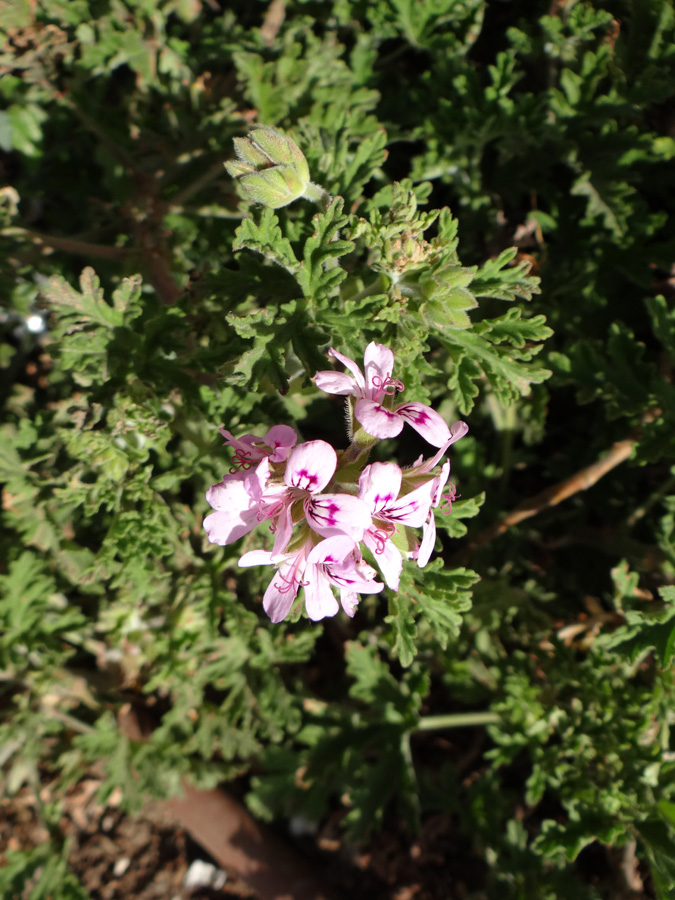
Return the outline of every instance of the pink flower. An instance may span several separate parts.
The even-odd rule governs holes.
[[[404,389],[402,382],[392,378],[394,359],[393,352],[386,346],[372,342],[367,346],[364,356],[365,377],[355,362],[331,348],[328,355],[343,363],[352,374],[330,371],[317,372],[315,378],[316,386],[328,393],[353,396],[357,398],[354,410],[355,417],[369,435],[381,439],[393,437],[400,433],[406,421],[433,446],[440,447],[450,439],[450,432],[447,425],[439,414],[424,404],[414,401],[392,408],[395,393]]]
[[[204,519],[204,527],[210,542],[220,545],[227,545],[239,539],[253,529],[261,520],[259,516],[259,502],[254,498],[264,490],[259,480],[266,477],[266,473],[258,467],[253,473],[244,469],[226,477],[222,482],[213,485],[206,491],[206,499],[214,511]]]
[[[365,467],[359,479],[359,496],[369,507],[372,517],[371,527],[364,533],[363,542],[374,554],[388,586],[394,590],[398,589],[402,565],[402,554],[400,546],[407,548],[407,537],[405,529],[421,527],[427,519],[435,491],[434,481],[428,482],[407,494],[399,496],[402,483],[402,470],[394,463],[374,463]]]
[[[301,586],[305,592],[305,607],[309,618],[315,621],[337,614],[339,607],[332,588],[339,590],[341,604],[348,615],[353,616],[358,602],[358,593],[378,593],[384,585],[375,581],[376,571],[363,561],[355,542],[345,535],[336,535],[315,544],[310,536],[298,551],[277,555],[259,549],[243,555],[239,561],[240,567],[270,564],[279,566],[263,597],[263,607],[273,623],[281,622],[289,612]]]
[[[326,538],[336,535],[347,535],[354,541],[360,540],[371,521],[367,508],[358,498],[345,493],[320,493],[333,477],[337,464],[337,455],[332,446],[323,441],[318,440],[301,444],[294,448],[289,457],[283,477],[285,487],[274,497],[275,507],[269,514],[278,517],[276,538],[273,550],[274,555],[283,552],[291,536],[293,525],[303,517],[316,533]],[[263,489],[261,499],[263,504],[267,498]]]
[[[441,508],[444,515],[450,514],[452,502],[455,498],[455,487],[451,484],[448,493],[442,494],[449,477],[450,469],[450,461],[446,460],[439,474],[434,477],[430,474],[447,450],[450,445],[465,435],[468,431],[468,427],[465,422],[457,421],[451,427],[451,436],[444,446],[440,448],[434,456],[426,460],[420,456],[410,469],[405,470],[403,477],[406,482],[412,485],[430,484],[432,488],[432,501],[427,518],[423,525],[423,535],[421,543],[416,547],[412,555],[422,569],[428,562],[434,547],[436,536],[436,527],[433,509],[439,506],[441,500],[446,501]]]
[[[423,536],[420,544],[413,553],[413,558],[415,558],[420,568],[424,568],[428,562],[435,544],[436,534],[436,525],[433,509],[439,505],[441,499],[445,496],[442,492],[448,479],[450,471],[450,463],[448,459],[442,467],[440,474],[430,483],[433,491],[432,503],[428,513],[428,517],[423,525]],[[451,492],[450,503],[454,498],[454,485]],[[448,514],[450,510],[448,505],[447,511],[444,507],[444,514]]]
[[[426,460],[423,459],[422,455],[414,462],[411,468],[405,470],[403,474],[405,478],[417,483],[423,480],[420,476],[425,475],[431,471],[445,454],[449,446],[466,435],[469,429],[467,423],[460,421],[455,421],[449,429],[449,438],[438,450],[434,456]]]
[[[282,462],[287,458],[290,451],[297,441],[297,434],[290,426],[282,425],[272,426],[263,438],[250,434],[244,435],[240,438],[234,438],[232,434],[224,428],[219,428],[220,432],[226,439],[226,444],[234,449],[233,467],[229,470],[231,474],[241,469],[250,469],[254,463],[268,457],[271,462]]]
[[[324,441],[310,441],[294,447],[290,453],[282,476],[274,472],[271,453],[262,457],[253,471],[245,467],[249,462],[248,456],[241,470],[225,477],[224,481],[210,487],[205,496],[215,511],[204,519],[204,527],[211,542],[223,545],[231,543],[246,534],[262,521],[269,520],[275,536],[273,555],[283,553],[291,537],[294,525],[305,520],[316,533],[324,537],[347,535],[354,541],[360,541],[371,520],[367,507],[358,497],[345,493],[321,493],[333,477],[337,464],[336,451]]]
[[[226,445],[234,448],[233,464],[228,475],[224,477],[222,482],[212,485],[206,493],[206,498],[215,512],[205,518],[204,525],[208,538],[213,543],[224,545],[234,542],[254,528],[267,515],[260,516],[261,510],[259,499],[264,492],[269,478],[269,465],[261,467],[261,461],[283,462],[298,439],[293,429],[284,424],[272,427],[263,438],[250,434],[235,439],[224,427],[219,430],[226,439]],[[249,471],[258,463],[254,472]]]

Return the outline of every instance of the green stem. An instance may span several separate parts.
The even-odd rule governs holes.
[[[168,200],[171,206],[182,206],[185,202],[208,186],[212,181],[221,176],[225,172],[224,167],[225,157],[219,159],[208,168],[193,181],[181,189],[172,197]]]
[[[362,290],[355,294],[350,296],[345,296],[344,299],[351,302],[358,302],[372,295],[386,292],[382,282],[382,276],[378,275],[378,277],[372,282],[364,287]]]
[[[495,712],[487,711],[478,712],[460,713],[443,715],[429,716],[422,717],[419,721],[416,727],[415,731],[428,731],[449,728],[463,727],[481,725],[498,724],[501,720],[501,716]]]
[[[326,210],[331,199],[331,195],[319,185],[309,181],[302,196],[309,201],[317,204],[322,211]]]
[[[659,486],[647,499],[643,504],[636,509],[629,517],[626,524],[628,528],[631,528],[641,519],[665,496],[672,490],[675,485],[675,469],[674,474]]]

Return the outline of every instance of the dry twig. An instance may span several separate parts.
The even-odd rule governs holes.
[[[272,0],[265,15],[264,21],[260,29],[260,33],[266,45],[270,46],[274,41],[283,23],[285,16],[285,0]]]
[[[462,558],[503,534],[511,527],[545,510],[555,506],[577,493],[587,490],[614,468],[629,458],[633,448],[641,434],[642,426],[638,426],[627,439],[616,442],[610,450],[594,463],[582,469],[569,478],[552,486],[525,500],[498,522],[478,533],[470,543],[467,549],[460,554]],[[651,410],[643,416],[642,424],[652,421],[660,414],[660,410]]]

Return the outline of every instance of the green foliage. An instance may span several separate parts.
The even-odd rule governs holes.
[[[90,896],[75,877],[67,871],[68,848],[66,846],[62,853],[56,852],[52,844],[48,842],[30,851],[9,851],[7,855],[7,863],[0,872],[0,888],[6,896],[24,896],[23,892],[28,887],[30,891],[26,896],[31,900],[48,900],[53,897],[57,897],[61,900],[89,900]]]
[[[268,17],[269,4],[39,0],[5,4],[0,12],[0,145],[6,156],[0,199],[0,485],[0,669],[2,790],[8,795],[52,771],[62,791],[94,761],[104,759],[103,797],[119,786],[130,809],[151,793],[167,797],[186,778],[206,787],[237,778],[255,814],[268,818],[339,816],[348,839],[367,848],[378,830],[417,829],[437,813],[449,818],[448,840],[472,871],[458,891],[492,900],[599,900],[624,890],[617,858],[636,842],[646,897],[670,898],[675,892],[672,665],[675,658],[675,312],[672,304],[675,15],[667,0],[517,5],[470,0],[339,0],[287,3],[283,22]],[[204,492],[231,469],[217,430],[261,434],[282,421],[306,440],[344,441],[342,401],[319,393],[311,381],[331,346],[359,361],[369,340],[392,347],[407,398],[431,403],[449,423],[466,416],[470,435],[449,449],[458,498],[447,516],[437,509],[435,559],[423,569],[406,562],[399,591],[363,597],[354,619],[269,625],[260,606],[270,573],[236,565],[258,537],[224,549],[206,543]],[[69,871],[55,813],[48,845],[9,854],[0,877],[2,895],[85,897]],[[264,147],[238,160],[253,125],[278,126],[291,140],[275,161]],[[370,459],[412,461],[429,450],[407,428],[396,441],[372,448]],[[118,716],[129,703],[148,727],[144,742],[123,734]],[[281,194],[244,196],[241,177],[273,179]],[[619,447],[623,461],[598,476],[592,465]]]
[[[139,300],[141,291],[140,278],[128,279],[122,288],[114,292],[112,306],[105,302],[100,282],[91,268],[84,270],[80,278],[81,294],[74,291],[63,278],[55,277],[44,292],[45,301],[55,308],[58,324],[51,333],[62,357],[64,369],[74,371],[76,383],[86,387],[109,379],[115,367],[114,357],[110,358],[115,352],[120,353],[120,344],[127,344],[132,330],[128,324],[140,314]]]
[[[464,569],[444,571],[442,560],[438,558],[427,566],[423,575],[411,564],[405,565],[398,594],[390,594],[390,614],[386,620],[392,624],[395,636],[394,648],[403,666],[409,666],[414,659],[418,629],[415,620],[419,615],[443,650],[448,647],[450,639],[457,636],[462,620],[462,614],[470,608],[471,604],[469,587],[479,578],[474,572]]]

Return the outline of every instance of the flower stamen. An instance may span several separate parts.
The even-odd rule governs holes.
[[[375,399],[378,399],[382,393],[388,396],[392,396],[398,391],[403,391],[405,387],[401,381],[388,376],[384,380],[378,375],[374,375],[371,380],[373,385],[377,390]]]
[[[229,469],[229,473],[233,474],[242,469],[247,470],[251,468],[253,464],[251,458],[251,453],[240,448],[235,450],[232,462],[234,463]]]
[[[448,492],[441,495],[441,500],[443,501],[440,505],[440,510],[442,514],[446,516],[450,514],[453,501],[458,498],[455,485],[450,483],[448,486]]]

